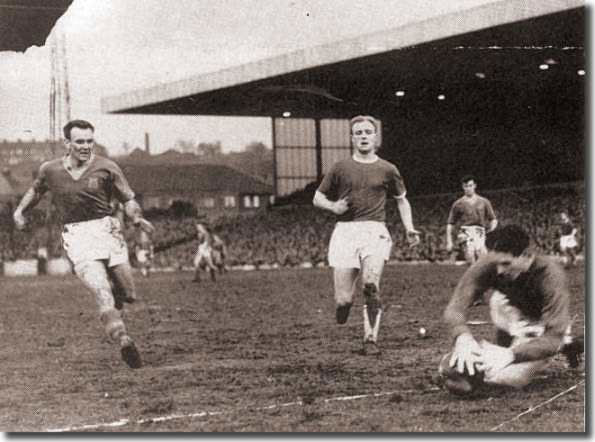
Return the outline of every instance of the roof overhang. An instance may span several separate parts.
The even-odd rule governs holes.
[[[43,46],[56,22],[70,6],[73,0],[0,0],[0,51],[24,51],[31,46]]]
[[[506,76],[513,72],[516,81],[512,88],[530,89],[544,86],[533,77],[539,74],[538,66],[550,57],[576,77],[576,69],[584,67],[585,2],[577,0],[528,0],[522,1],[499,0],[480,6],[411,23],[397,28],[299,51],[215,72],[102,99],[102,111],[109,113],[244,116],[279,116],[288,111],[292,117],[348,117],[369,107],[378,115],[399,105],[394,93],[399,89],[406,89],[408,100],[422,103],[431,92],[447,88],[467,90],[479,80],[477,73],[484,73],[493,88],[508,81]]]

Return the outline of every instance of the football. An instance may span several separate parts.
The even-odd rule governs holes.
[[[467,370],[462,374],[457,371],[455,367],[450,367],[449,362],[452,355],[451,351],[442,358],[439,367],[439,374],[443,382],[443,385],[452,393],[456,395],[466,395],[471,393],[483,384],[483,373],[478,371],[472,376],[468,374]]]

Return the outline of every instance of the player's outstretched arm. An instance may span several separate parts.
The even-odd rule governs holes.
[[[420,241],[419,232],[413,227],[412,212],[411,206],[405,195],[400,196],[395,198],[397,202],[397,206],[400,214],[401,220],[406,230],[407,238],[410,247],[418,245]]]
[[[327,198],[326,195],[319,191],[316,191],[313,201],[313,206],[327,210],[328,210],[338,215],[345,213],[349,208],[349,202],[347,197],[343,198],[336,201],[332,201]]]
[[[18,230],[25,228],[27,220],[23,214],[27,209],[35,207],[43,196],[43,193],[37,191],[34,187],[30,187],[27,191],[22,198],[18,205],[13,214],[13,219]]]
[[[124,208],[127,216],[131,219],[134,226],[140,228],[144,231],[150,234],[154,232],[154,226],[150,222],[143,218],[141,209],[138,203],[134,199],[130,199],[124,204]]]

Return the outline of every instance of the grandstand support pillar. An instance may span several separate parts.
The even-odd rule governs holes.
[[[150,155],[151,154],[150,149],[150,137],[148,132],[145,132],[145,150],[148,155]]]
[[[322,159],[321,126],[320,128],[321,118],[314,118],[315,126],[315,140],[316,162],[316,170],[317,182],[321,181],[323,174]]]
[[[275,198],[278,197],[277,169],[277,156],[276,133],[276,118],[272,116],[271,121],[272,132],[272,137],[271,144],[273,152],[273,190]]]

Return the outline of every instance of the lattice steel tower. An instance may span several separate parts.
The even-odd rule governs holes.
[[[52,148],[52,154],[55,155],[56,151],[56,147],[59,143],[62,136],[61,132],[62,128],[71,118],[67,60],[66,45],[66,40],[64,34],[54,33],[50,38],[50,50],[51,68],[50,91],[49,114],[49,128],[50,132],[49,136]]]

